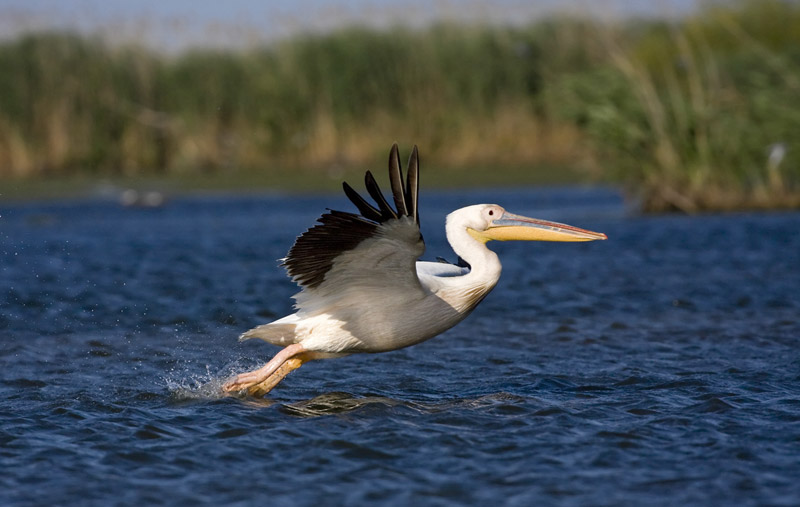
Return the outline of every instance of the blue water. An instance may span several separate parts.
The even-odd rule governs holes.
[[[422,192],[422,225],[430,260],[439,255],[455,260],[442,235],[445,213],[466,204],[495,201],[515,213],[556,220],[607,233],[609,241],[580,244],[492,243],[505,265],[500,285],[464,323],[431,341],[392,353],[313,362],[296,371],[264,399],[220,397],[217,388],[228,375],[258,366],[277,350],[264,342],[237,343],[238,333],[290,312],[294,287],[275,262],[325,207],[350,209],[342,196],[197,197],[173,199],[160,209],[131,209],[103,200],[42,204],[0,204],[0,502],[4,505],[322,505],[797,505],[800,501],[800,213],[641,217],[627,212],[614,191],[576,189]]]

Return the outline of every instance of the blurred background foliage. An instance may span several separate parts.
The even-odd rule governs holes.
[[[441,24],[425,28],[380,30],[354,27],[323,34],[305,34],[251,49],[197,49],[173,55],[69,33],[33,33],[0,43],[0,181],[41,180],[78,176],[116,178],[275,175],[275,181],[319,173],[339,178],[347,168],[361,170],[383,160],[391,142],[420,145],[426,165],[438,167],[456,182],[469,181],[476,171],[489,176],[507,173],[506,181],[558,181],[558,176],[623,184],[649,210],[683,210],[800,207],[800,7],[795,1],[744,0],[710,4],[681,19],[631,19],[615,22],[556,16],[515,27]]]

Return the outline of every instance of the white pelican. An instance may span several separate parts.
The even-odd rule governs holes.
[[[344,192],[358,209],[361,215],[331,210],[318,219],[319,223],[298,237],[283,263],[292,279],[301,286],[302,291],[294,296],[296,313],[252,329],[241,335],[240,340],[256,338],[284,347],[262,368],[235,376],[222,387],[227,392],[245,390],[257,396],[267,393],[290,372],[310,360],[339,357],[355,353],[371,353],[395,350],[422,342],[454,326],[466,317],[496,285],[501,273],[501,265],[497,255],[486,247],[488,240],[588,241],[606,239],[606,235],[562,224],[515,215],[494,204],[473,205],[452,212],[446,218],[446,236],[455,253],[464,261],[461,265],[417,261],[424,251],[418,216],[418,150],[414,145],[408,164],[407,179],[403,180],[397,145],[391,147],[389,162],[389,176],[395,209],[387,202],[370,171],[365,172],[365,186],[378,208],[369,203],[347,184],[343,184]]]

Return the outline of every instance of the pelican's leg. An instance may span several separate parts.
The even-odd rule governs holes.
[[[257,384],[251,386],[247,388],[247,392],[250,396],[257,397],[261,397],[268,393],[292,371],[300,367],[306,360],[306,356],[302,354],[288,359],[275,371],[265,380]]]
[[[293,344],[284,348],[277,354],[264,366],[256,370],[240,374],[223,385],[223,391],[228,392],[233,392],[248,388],[264,382],[288,361],[305,351],[301,344]],[[279,376],[273,385],[276,384],[290,372],[300,366],[304,362],[300,359],[300,363]]]

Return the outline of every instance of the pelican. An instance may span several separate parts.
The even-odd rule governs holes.
[[[302,290],[294,296],[296,312],[273,322],[256,327],[240,335],[240,340],[258,338],[284,348],[261,368],[235,376],[222,386],[225,393],[244,391],[254,396],[263,396],[291,372],[310,360],[340,357],[356,353],[375,353],[396,350],[425,341],[458,324],[480,303],[495,286],[501,274],[501,264],[497,255],[485,246],[488,241],[526,240],[576,242],[608,239],[606,235],[563,224],[516,215],[495,204],[472,205],[452,212],[446,218],[446,237],[461,261],[457,264],[418,261],[425,249],[420,231],[418,209],[419,165],[418,149],[415,145],[408,161],[407,176],[403,178],[397,144],[393,144],[389,158],[389,176],[394,208],[388,203],[370,171],[365,172],[365,188],[376,204],[371,204],[345,182],[344,192],[360,214],[330,210],[319,218],[317,224],[298,237],[282,263],[291,278]]]

